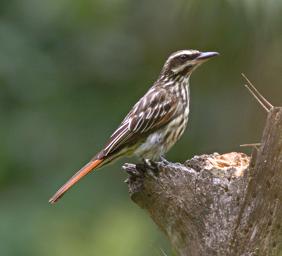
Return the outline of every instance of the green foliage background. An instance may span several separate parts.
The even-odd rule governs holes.
[[[276,0],[200,0],[174,0],[139,1],[119,0],[1,0],[0,9],[0,254],[11,256],[113,255],[118,256],[152,256],[172,253],[166,240],[147,215],[129,200],[126,184],[122,183],[126,176],[119,168],[125,159],[91,175],[82,181],[53,208],[47,203],[48,199],[59,186],[98,151],[132,105],[151,85],[156,78],[165,59],[172,51],[188,48],[221,52],[221,56],[204,65],[193,74],[191,84],[192,101],[189,128],[180,142],[172,149],[167,158],[172,161],[182,161],[199,153],[238,151],[243,149],[238,146],[244,143],[259,142],[266,114],[243,87],[243,80],[240,73],[244,71],[255,84],[273,104],[282,105],[282,1]]]

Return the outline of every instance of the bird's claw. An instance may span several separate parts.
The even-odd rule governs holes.
[[[151,174],[155,175],[153,176],[158,176],[159,174],[159,170],[158,166],[159,167],[157,162],[154,161],[149,159],[143,159],[143,164],[144,162],[143,166],[147,172],[148,173],[150,173],[151,170]]]
[[[144,177],[145,172],[154,176],[158,176],[159,174],[159,166],[158,162],[153,161],[149,159],[142,159],[142,162],[144,163],[137,164],[125,163],[122,167],[123,171],[124,169],[130,177],[128,178],[133,178]],[[127,183],[130,181],[128,179],[124,181]]]
[[[128,175],[132,176],[139,177],[143,175],[144,174],[140,172],[140,168],[138,168],[138,165],[133,164],[129,163],[125,163],[122,167],[122,169],[126,171]]]

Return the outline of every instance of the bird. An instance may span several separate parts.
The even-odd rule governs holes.
[[[193,71],[203,63],[220,53],[216,52],[203,52],[191,49],[189,50],[180,50],[171,54],[165,62],[158,78],[145,94],[133,107],[126,116],[118,127],[112,134],[102,150],[95,155],[91,160],[78,171],[50,198],[49,203],[53,204],[59,200],[70,188],[86,175],[92,171],[108,164],[121,157],[134,155],[143,160],[148,159],[154,161],[163,158],[166,152],[177,142],[184,132],[188,122],[190,97],[189,86],[190,77]]]

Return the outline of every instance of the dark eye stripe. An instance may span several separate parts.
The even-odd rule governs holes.
[[[182,60],[186,60],[188,56],[189,55],[182,54],[184,55],[180,55],[179,58]]]
[[[183,61],[183,60],[187,61],[188,60],[192,60],[199,56],[200,53],[195,53],[191,54],[187,55],[189,54],[183,54],[178,57],[179,59]]]

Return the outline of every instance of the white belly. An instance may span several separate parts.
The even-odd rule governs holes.
[[[147,138],[134,152],[135,155],[144,159],[148,159],[157,160],[160,156],[164,156],[164,155],[177,141],[182,135],[187,125],[189,109],[188,107],[184,114],[185,116],[183,122],[183,116],[179,116],[169,123],[163,128],[151,134]]]
[[[165,154],[166,152],[163,142],[165,133],[164,134],[163,130],[159,130],[161,131],[157,131],[147,137],[147,138],[134,152],[135,155],[142,158],[147,159],[158,159],[160,156]]]
[[[182,91],[183,93],[182,97],[188,100],[185,106],[181,103],[179,103],[179,109],[175,112],[177,113],[175,118],[163,128],[149,135],[146,139],[140,146],[136,148],[133,154],[144,159],[150,159],[155,160],[159,159],[159,157],[164,155],[176,142],[182,135],[187,125],[189,112],[189,89],[187,86],[187,90]]]

